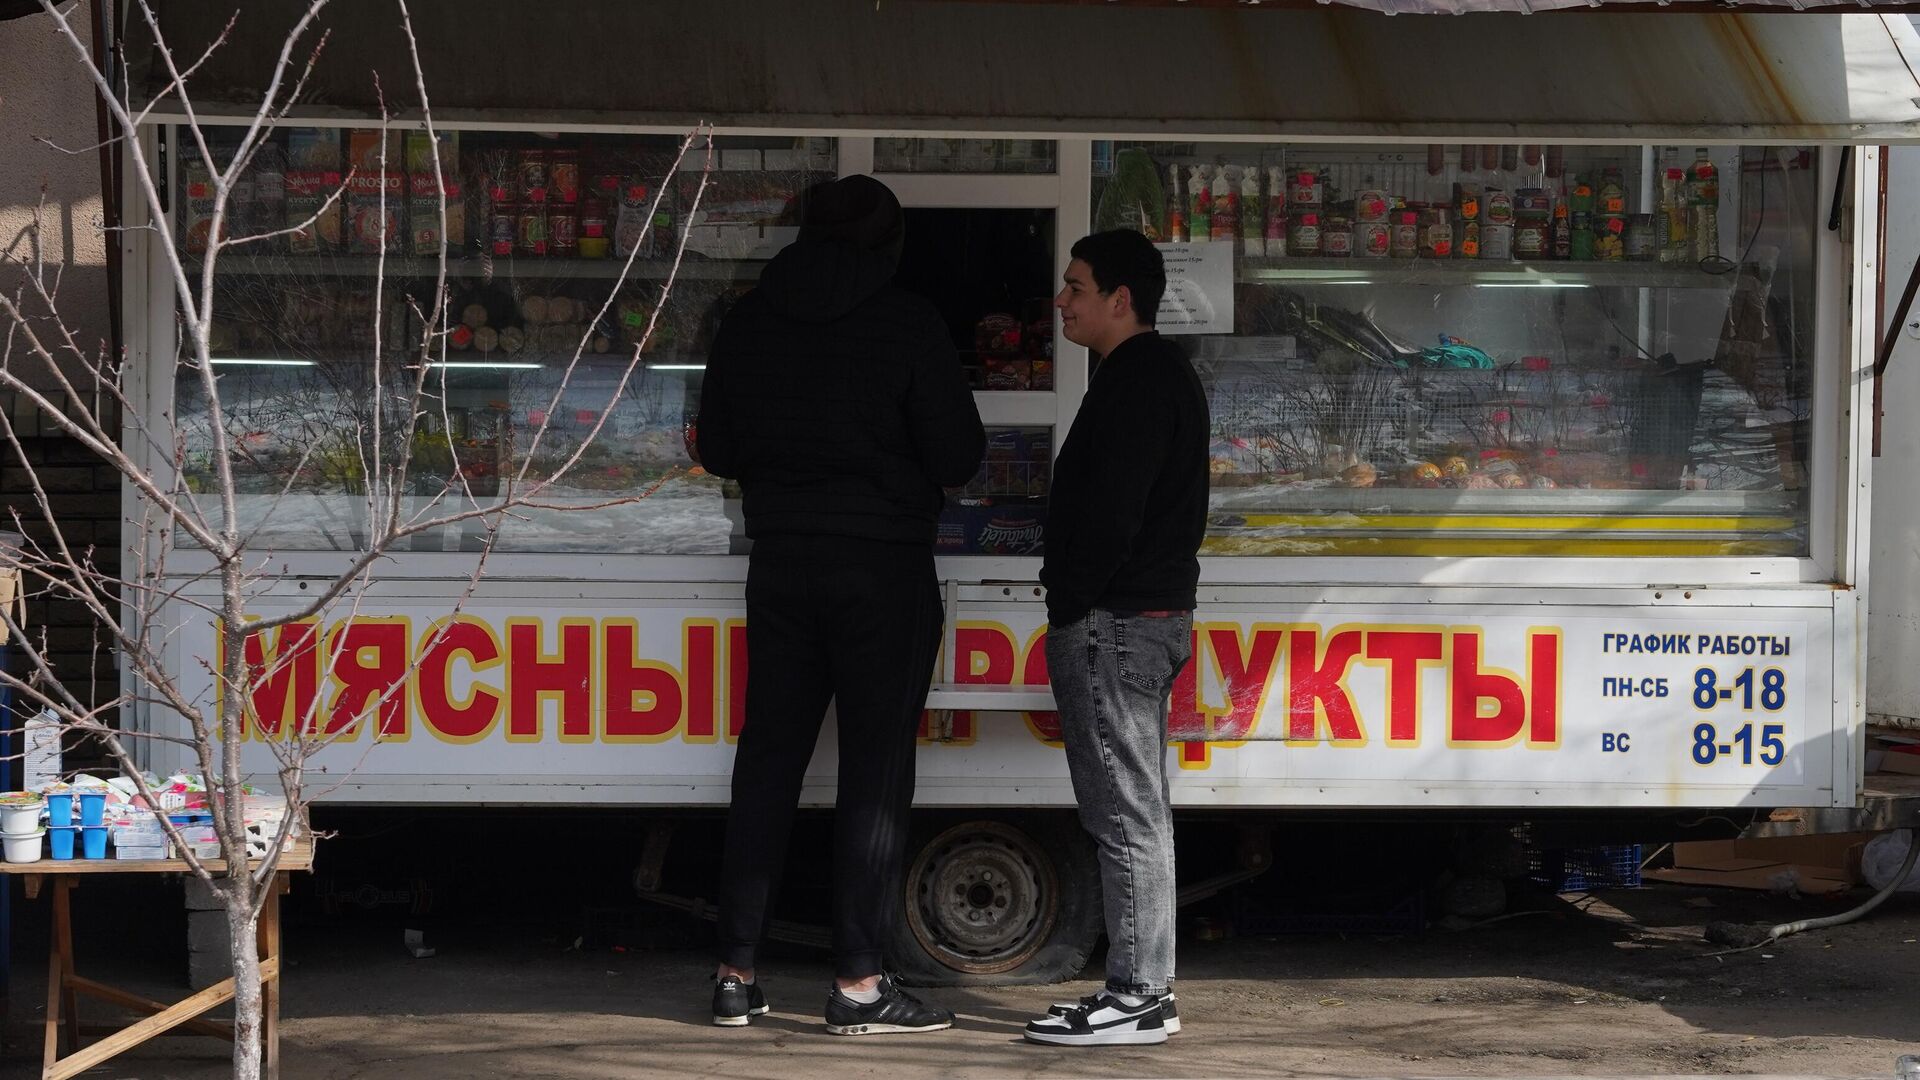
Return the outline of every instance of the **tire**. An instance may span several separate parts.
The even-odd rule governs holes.
[[[1069,813],[1033,813],[1010,819],[974,819],[943,829],[920,830],[909,847],[903,909],[894,923],[891,965],[904,983],[921,986],[1035,985],[1062,981],[1080,973],[1103,931],[1100,881],[1093,846]]]

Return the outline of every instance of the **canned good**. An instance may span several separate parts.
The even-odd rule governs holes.
[[[1311,257],[1321,254],[1322,235],[1319,215],[1315,213],[1301,213],[1293,216],[1289,221],[1288,234],[1288,255],[1298,257]]]
[[[1510,261],[1513,257],[1515,226],[1508,224],[1494,224],[1490,222],[1483,226],[1481,230],[1479,258],[1483,260]]]
[[[549,191],[548,154],[543,150],[524,150],[520,154],[519,183],[521,197],[527,202],[545,202]]]
[[[1508,192],[1497,188],[1489,188],[1485,195],[1485,222],[1490,225],[1509,225],[1514,222],[1516,210],[1513,198]]]
[[[1391,204],[1388,194],[1384,191],[1371,189],[1357,192],[1354,198],[1354,220],[1361,223],[1383,223],[1388,221]]]
[[[489,226],[489,249],[494,256],[510,256],[514,253],[518,231],[519,208],[512,203],[496,203],[491,214]]]
[[[549,254],[558,257],[575,257],[579,252],[579,219],[576,206],[561,202],[550,204],[547,225],[547,245]]]
[[[1364,221],[1356,227],[1354,246],[1359,255],[1372,258],[1388,257],[1392,249],[1393,226],[1384,221]]]
[[[1394,258],[1414,258],[1419,254],[1420,240],[1420,232],[1417,212],[1412,210],[1403,210],[1395,213],[1391,228],[1389,247],[1389,255]]]
[[[548,171],[548,185],[553,200],[569,204],[578,202],[581,196],[581,176],[578,152],[571,150],[556,150],[551,153]]]
[[[545,256],[548,252],[548,217],[544,204],[528,203],[521,207],[518,219],[515,252],[523,256]]]
[[[1649,214],[1639,214],[1631,218],[1626,227],[1624,239],[1625,257],[1630,260],[1652,260],[1655,256],[1657,247],[1653,216]]]

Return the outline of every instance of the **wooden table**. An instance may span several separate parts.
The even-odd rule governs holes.
[[[235,998],[235,978],[230,977],[174,1004],[151,1000],[77,975],[74,968],[70,894],[84,877],[102,874],[158,874],[192,872],[185,860],[54,860],[32,863],[0,863],[0,874],[23,877],[27,899],[37,899],[44,882],[51,882],[53,904],[42,1080],[61,1080],[78,1075],[119,1054],[162,1034],[198,1034],[233,1040],[233,1022],[198,1019],[202,1014]],[[291,872],[312,869],[313,849],[310,837],[293,841],[280,859],[261,908],[257,932],[263,1000],[261,1027],[263,1071],[268,1078],[277,1077],[281,958],[279,897],[287,891]],[[149,1015],[144,1019],[122,1029],[106,1029],[108,1036],[82,1050],[76,1001],[81,994]],[[61,1028],[65,1028],[70,1054],[59,1057]],[[221,860],[205,860],[204,865],[217,872],[225,868]]]

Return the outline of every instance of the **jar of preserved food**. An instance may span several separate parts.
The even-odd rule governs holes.
[[[1322,240],[1320,217],[1317,213],[1308,212],[1293,215],[1289,221],[1288,236],[1288,255],[1296,257],[1311,257],[1320,255]]]
[[[1334,214],[1326,216],[1321,235],[1321,248],[1323,256],[1332,257],[1350,257],[1354,250],[1354,238],[1351,220],[1343,214]]]
[[[1420,240],[1419,217],[1418,211],[1409,209],[1395,212],[1389,242],[1389,255],[1394,258],[1414,258],[1419,254]]]
[[[1418,221],[1419,255],[1425,258],[1451,258],[1454,251],[1452,217],[1450,210],[1442,207],[1429,207],[1420,212]]]

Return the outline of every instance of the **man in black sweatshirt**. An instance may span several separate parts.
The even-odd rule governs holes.
[[[714,1023],[736,1027],[769,1010],[753,970],[780,876],[803,779],[830,699],[838,716],[839,768],[833,848],[835,986],[825,1007],[828,1031],[846,1036],[950,1027],[951,1012],[922,1003],[881,976],[882,951],[901,908],[901,871],[914,782],[915,733],[929,687],[943,622],[932,549],[945,486],[962,485],[976,472],[984,451],[983,427],[946,328],[931,303],[892,284],[904,239],[904,214],[889,188],[868,176],[849,176],[807,192],[799,239],[770,262],[757,285],[721,321],[704,377],[695,441],[705,470],[741,483],[746,530],[753,542],[746,593],[749,664],[745,721],[737,745],[720,892],[720,960],[713,1006]]]
[[[1060,1004],[1025,1028],[1027,1039],[1069,1046],[1162,1043],[1180,1024],[1172,993],[1176,894],[1172,821],[1166,781],[1167,707],[1174,680],[1191,658],[1191,634],[1208,497],[1208,411],[1204,390],[1182,350],[1152,329],[1166,282],[1161,254],[1141,233],[1121,230],[1090,235],[1075,245],[1057,300],[1066,337],[1102,358],[1054,466],[1042,575],[1048,610],[1047,660],[1081,821],[1097,843],[1109,944],[1105,989],[1077,1003]]]

